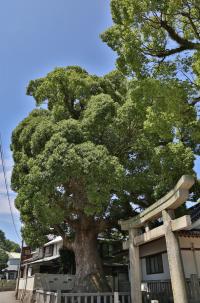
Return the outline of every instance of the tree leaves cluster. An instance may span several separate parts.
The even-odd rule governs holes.
[[[110,0],[114,25],[102,35],[102,39],[118,54],[117,65],[118,70],[101,77],[91,75],[81,67],[73,66],[57,68],[42,78],[30,81],[26,93],[35,99],[36,107],[13,131],[11,148],[13,152],[14,166],[12,177],[12,189],[17,192],[16,207],[20,210],[21,218],[24,223],[23,234],[26,242],[32,246],[41,244],[49,233],[62,235],[65,248],[75,251],[79,266],[78,274],[79,281],[83,281],[85,271],[92,278],[94,268],[84,251],[85,247],[93,253],[98,234],[104,232],[108,233],[113,228],[118,228],[118,219],[125,219],[136,214],[136,208],[145,208],[167,193],[184,173],[195,175],[193,168],[195,156],[200,154],[200,121],[198,117],[200,58],[199,60],[199,0],[164,0],[160,1]],[[88,264],[81,264],[79,247],[83,247],[83,260],[88,260]],[[98,264],[95,269],[100,268],[98,257],[91,254],[92,262]],[[86,242],[91,240],[91,246],[80,243],[81,239]],[[94,279],[103,275],[100,269]],[[102,281],[99,277],[99,285],[103,285]],[[197,192],[192,197],[197,198]]]
[[[0,249],[0,273],[2,273],[2,269],[6,268],[8,259],[8,256],[6,252],[1,248]]]
[[[44,78],[30,82],[27,93],[35,98],[38,108],[32,111],[29,116],[22,121],[13,132],[12,141],[12,147],[15,164],[12,176],[12,188],[17,192],[16,205],[20,211],[22,220],[25,224],[24,233],[27,242],[31,244],[44,241],[43,235],[48,234],[52,227],[54,232],[71,238],[72,233],[79,228],[84,217],[91,218],[92,222],[98,233],[116,225],[119,218],[125,218],[134,214],[133,204],[145,207],[153,202],[171,188],[183,173],[193,173],[194,151],[199,152],[197,143],[199,127],[195,109],[188,101],[191,92],[189,87],[177,79],[159,80],[151,77],[142,80],[132,79],[127,79],[121,72],[115,71],[103,77],[91,76],[84,70],[78,67],[56,68]],[[38,107],[45,103],[46,109]],[[63,225],[68,227],[67,234]]]
[[[0,274],[3,268],[4,269],[6,267],[8,259],[8,254],[5,252],[20,252],[20,246],[16,243],[7,239],[6,240],[5,234],[4,232],[0,230]]]
[[[102,34],[102,38],[118,55],[117,64],[120,69],[129,74],[134,73],[139,76],[144,76],[150,73],[157,74],[173,74],[177,68],[179,69],[181,64],[185,72],[190,70],[192,64],[195,65],[196,57],[199,57],[200,45],[200,27],[199,23],[200,15],[200,9],[199,0],[163,0],[159,1],[155,0],[150,1],[146,0],[139,1],[131,0],[111,0],[111,8],[114,25]]]
[[[0,248],[8,252],[20,252],[20,248],[19,244],[16,243],[10,240],[5,237],[5,233],[1,230],[0,231]]]

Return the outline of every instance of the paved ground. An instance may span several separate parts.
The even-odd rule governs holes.
[[[17,300],[16,302],[15,297],[15,292],[13,291],[8,291],[4,292],[0,292],[0,303],[16,303],[20,301]]]

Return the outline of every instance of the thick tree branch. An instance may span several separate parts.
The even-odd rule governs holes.
[[[184,38],[177,33],[174,29],[174,28],[169,25],[166,20],[159,20],[160,26],[164,29],[166,30],[169,35],[170,38],[178,44],[179,44],[179,47],[174,48],[170,49],[164,49],[160,51],[154,52],[155,51],[146,49],[148,50],[144,53],[155,57],[163,58],[188,50],[200,50],[200,43],[196,42],[192,42]],[[193,25],[191,24],[195,30],[195,34],[197,35],[198,33],[198,38],[200,37],[195,25],[191,18],[191,21],[189,21],[193,23]]]
[[[68,249],[73,251],[73,241],[67,237],[65,232],[61,227],[60,225],[55,225],[54,228],[57,233],[62,237],[63,241],[63,246]]]
[[[64,237],[63,240],[63,247],[71,251],[74,251],[74,241],[73,241],[66,237]]]
[[[117,223],[118,223],[116,218],[116,220],[112,220],[109,218],[105,219],[102,219],[95,223],[97,232],[100,233],[106,230],[107,229],[113,228],[115,226],[116,228]]]
[[[189,48],[187,49],[199,49],[200,45],[199,43],[194,43],[180,36],[166,21],[162,20],[160,22],[161,27],[165,29],[168,33],[171,39],[178,43],[179,45],[184,46]]]
[[[164,58],[175,54],[178,53],[185,51],[186,50],[193,49],[195,48],[190,48],[187,46],[181,46],[173,49],[164,49],[160,51],[153,53],[150,49],[149,52],[147,51],[145,51],[144,54],[154,56],[152,57]]]

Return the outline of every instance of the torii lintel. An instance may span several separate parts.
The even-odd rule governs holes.
[[[177,208],[186,201],[189,195],[189,190],[195,182],[194,177],[193,177],[189,175],[183,175],[177,183],[175,187],[163,197],[159,200],[150,206],[142,212],[136,216],[132,218],[125,221],[122,220],[118,222],[121,226],[122,230],[128,230],[134,228],[139,228],[145,225],[145,223],[153,219],[154,219],[158,218],[162,216],[162,210],[175,209]]]

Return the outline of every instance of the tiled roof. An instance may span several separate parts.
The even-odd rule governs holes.
[[[178,231],[178,236],[183,237],[200,237],[200,230],[180,230],[182,231]]]

